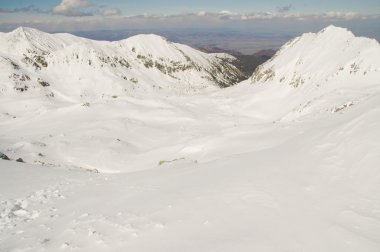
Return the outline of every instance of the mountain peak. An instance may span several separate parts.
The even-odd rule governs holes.
[[[74,41],[71,37],[66,39],[67,36],[57,35],[52,35],[42,31],[33,28],[25,27],[21,26],[12,31],[8,33],[4,34],[6,42],[1,45],[4,50],[11,53],[24,52],[29,50],[33,51],[37,51],[50,52],[62,48],[66,44],[70,44]]]
[[[15,29],[9,33],[10,35],[19,37],[27,35],[25,33],[25,27],[21,27],[23,26],[19,27]]]
[[[332,25],[330,25],[326,27],[316,34],[319,34],[317,35],[325,34],[329,34],[333,35],[342,34],[342,35],[344,34],[355,37],[354,36],[354,34],[349,30],[345,28],[339,27]]]
[[[156,40],[167,41],[167,39],[166,38],[159,35],[153,34],[138,34],[140,35],[136,35],[129,38],[142,39]]]
[[[14,33],[20,33],[24,32],[25,27],[21,26],[17,28],[12,31]]]
[[[256,71],[252,77],[254,83],[270,82],[287,84],[296,88],[300,86],[318,87],[328,83],[345,83],[347,79],[353,79],[361,76],[366,79],[371,75],[375,76],[380,65],[377,59],[380,55],[380,48],[378,43],[371,39],[361,37],[357,37],[350,31],[346,29],[331,25],[317,33],[307,33],[289,42],[281,48],[274,58],[263,65]]]
[[[139,34],[141,35],[137,35],[127,38],[125,41],[140,43],[151,44],[157,44],[155,45],[163,44],[167,44],[169,43],[167,39],[164,37],[154,34]]]
[[[44,32],[31,28],[21,26],[8,33],[9,38],[12,40],[21,41],[19,40],[24,40],[28,41],[36,37],[41,37],[43,33]]]
[[[10,34],[17,35],[21,35],[23,36],[37,33],[41,33],[41,31],[31,28],[21,26],[17,28],[10,32]]]

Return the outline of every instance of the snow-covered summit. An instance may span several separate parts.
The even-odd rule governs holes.
[[[169,42],[165,37],[159,35],[153,34],[137,34],[139,35],[135,35],[121,41],[124,41],[128,43],[128,42],[133,44],[140,43],[141,43],[142,47],[144,45],[148,45],[150,46],[155,43],[159,46],[160,45],[165,44]]]
[[[327,34],[331,33],[335,34],[339,34],[341,35],[345,34],[349,34],[353,36],[355,36],[351,31],[346,28],[342,27],[338,27],[333,25],[330,25],[326,27],[319,32],[317,33],[319,34],[323,34],[321,33]]]
[[[371,93],[372,88],[380,86],[380,45],[376,40],[363,37],[357,37],[349,30],[333,26],[329,26],[317,33],[306,33],[286,43],[271,59],[259,67],[246,83],[251,84],[257,100],[245,109],[253,110],[267,119],[274,120],[280,118],[292,120],[304,115],[312,115],[329,111],[338,111],[342,108],[346,108],[366,100]]]
[[[48,34],[36,29],[27,27],[26,27],[21,26],[8,33],[9,36],[21,36],[25,37],[30,36],[44,36],[41,34]]]
[[[360,37],[355,37],[353,33],[343,28],[336,27],[331,25],[317,33],[307,33],[285,44],[271,60],[263,65],[252,75],[252,83],[265,83],[269,82],[286,84],[296,88],[302,86],[310,85],[319,86],[334,82],[341,82],[348,78],[361,80],[371,78],[377,75],[380,68],[380,46],[377,40]]]
[[[215,57],[215,55],[211,54],[207,54],[192,48],[186,45],[175,43],[169,41],[164,37],[153,34],[141,34],[126,39],[121,41],[115,42],[117,45],[144,57],[150,58],[153,60],[157,60],[162,61],[162,59],[173,62],[187,62],[192,65],[197,69],[198,68],[204,67],[210,64],[210,58]]]
[[[78,43],[81,39],[69,34],[51,34],[40,31],[36,29],[25,27],[20,27],[10,32],[0,35],[0,51],[15,55],[26,52],[30,51],[34,51],[39,53],[43,53],[47,54],[61,49],[69,45],[74,43]]]

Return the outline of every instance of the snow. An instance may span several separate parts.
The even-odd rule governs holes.
[[[229,63],[230,58],[212,54],[206,54],[184,45],[172,43],[157,35],[138,35],[118,42],[95,41],[77,37],[67,34],[48,34],[34,29],[21,27],[9,33],[0,34],[0,60],[1,68],[14,68],[0,73],[0,94],[10,95],[28,89],[29,93],[33,92],[44,97],[57,97],[62,100],[77,101],[99,100],[105,97],[146,94],[144,93],[189,94],[217,90],[221,85],[228,86],[236,83],[242,78],[243,74]],[[42,80],[48,82],[49,86],[41,87],[37,80]],[[18,76],[28,76],[28,80],[22,80]]]
[[[0,251],[269,251],[313,251],[376,252],[380,249],[380,130],[380,96],[379,45],[368,39],[355,37],[348,31],[335,27],[330,27],[317,34],[306,34],[283,47],[279,53],[259,70],[273,69],[275,75],[272,79],[255,81],[251,79],[226,89],[190,95],[164,94],[151,92],[92,100],[86,103],[75,94],[83,89],[77,80],[67,87],[65,98],[41,99],[40,93],[26,92],[20,95],[5,93],[0,97],[0,151],[13,160],[0,162]],[[294,71],[306,80],[296,88],[280,78],[291,78]],[[355,73],[345,69],[335,76],[332,69],[350,65],[355,61],[360,67]],[[337,50],[340,38],[351,41],[345,51]],[[176,46],[157,36],[150,35],[168,47]],[[14,162],[20,156],[27,164]],[[321,51],[319,59],[314,47]],[[300,57],[305,63],[296,65]],[[173,57],[182,57],[173,50]],[[71,89],[72,85],[79,85],[77,90]],[[322,64],[313,65],[314,59]],[[3,68],[3,73],[13,68]]]

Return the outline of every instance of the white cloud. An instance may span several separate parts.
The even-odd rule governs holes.
[[[120,9],[114,8],[102,8],[98,10],[97,13],[98,14],[102,16],[119,16],[123,13],[122,12]]]
[[[120,9],[107,7],[108,6],[100,6],[98,7],[92,4],[91,4],[90,0],[61,0],[60,4],[54,7],[52,11],[53,13],[61,15],[74,17],[87,16],[96,16],[94,15],[103,16],[119,16],[123,13]]]
[[[200,11],[196,14],[199,16],[206,16],[207,12],[206,14],[206,11]]]
[[[89,7],[91,4],[89,0],[61,0],[61,3],[53,8],[53,13],[58,14],[69,16],[79,16],[92,15],[83,11],[83,8]]]
[[[295,27],[316,27],[321,28],[326,25],[333,24],[345,26],[345,24],[360,23],[366,23],[373,27],[378,27],[379,15],[368,15],[352,12],[301,13],[258,12],[236,13],[228,11],[218,12],[211,12],[203,11],[195,13],[182,13],[171,15],[146,14],[131,16],[123,16],[119,10],[109,6],[93,6],[88,0],[80,4],[72,5],[65,5],[64,12],[61,8],[61,13],[60,17],[55,15],[26,13],[4,13],[5,19],[0,20],[0,30],[4,31],[13,29],[19,26],[29,26],[49,31],[69,31],[107,29],[111,30],[136,28],[137,29],[152,29],[156,28],[161,29],[202,28],[211,28],[222,29],[227,27],[252,30],[269,29],[272,27],[282,27],[286,26],[290,32]],[[285,29],[279,28],[276,30],[281,32]],[[83,15],[86,11],[88,15]]]
[[[240,13],[236,13],[228,11],[221,11],[216,13],[206,12],[200,12],[196,14],[198,16],[212,18],[218,18],[224,20],[257,20],[280,19],[296,19],[301,20],[311,19],[334,20],[341,20],[364,19],[372,16],[365,15],[355,12],[332,12],[334,11],[323,13],[288,13],[288,11],[268,12],[260,12]],[[167,16],[168,19],[174,16]],[[192,14],[182,14],[188,16]]]
[[[224,15],[231,16],[236,14],[232,12],[227,10],[223,10],[218,13],[220,15],[226,16]]]
[[[354,19],[360,17],[360,14],[355,12],[329,12],[325,13],[326,17],[340,18],[347,19],[347,20]]]

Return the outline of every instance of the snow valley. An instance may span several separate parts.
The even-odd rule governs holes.
[[[12,32],[0,34],[0,152],[12,160],[0,161],[0,251],[332,251],[380,251],[380,44],[375,40],[355,36],[346,29],[330,26],[317,33],[307,33],[285,44],[274,57],[258,68],[248,80],[243,80],[243,73],[233,65],[234,57],[227,54],[206,54],[184,45],[172,43],[156,35],[140,35],[116,42],[99,42],[64,34],[49,34],[28,28],[20,28]],[[25,163],[13,162],[20,157]]]

